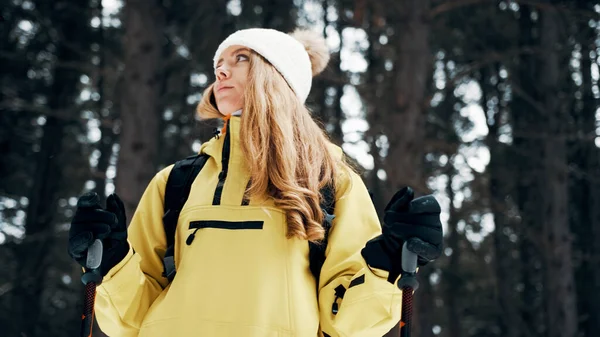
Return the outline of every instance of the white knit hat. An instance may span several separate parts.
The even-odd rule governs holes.
[[[262,56],[274,66],[282,75],[302,103],[306,101],[312,85],[312,76],[321,72],[325,67],[329,59],[329,54],[324,40],[315,33],[307,31],[296,31],[291,35],[272,29],[252,28],[237,31],[226,38],[218,47],[213,60],[215,69],[223,51],[232,45],[239,45],[251,49]]]

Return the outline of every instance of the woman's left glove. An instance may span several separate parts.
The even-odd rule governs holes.
[[[428,254],[418,255],[418,265],[423,266],[440,256],[442,252],[443,240],[442,226],[440,220],[441,206],[431,194],[413,200],[415,192],[409,187],[405,187],[396,193],[386,207],[382,234],[367,242],[361,253],[367,264],[371,267],[381,269],[389,272],[388,281],[393,282],[401,274],[402,246],[408,239],[417,238],[423,241],[427,246]]]
[[[71,223],[71,227],[69,232],[68,251],[69,255],[82,266],[87,269],[86,264],[88,250],[92,245],[96,239],[101,240],[103,244],[103,249],[101,262],[98,268],[98,273],[103,277],[129,253],[129,244],[127,240],[127,231],[125,210],[122,200],[115,194],[111,194],[106,201],[106,208],[103,208],[100,203],[99,196],[95,193],[91,192],[85,194],[79,198],[76,211]]]

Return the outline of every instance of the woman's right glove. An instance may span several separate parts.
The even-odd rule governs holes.
[[[101,207],[99,197],[96,193],[90,192],[83,195],[78,199],[76,212],[72,220],[69,233],[68,250],[69,255],[83,267],[87,269],[86,263],[88,250],[97,239],[101,240],[103,245],[102,258],[97,271],[103,277],[126,256],[129,250],[129,244],[127,240],[127,233],[125,209],[123,203],[116,194],[111,194],[106,201],[106,209]]]
[[[419,238],[423,243],[423,250],[418,253],[418,265],[423,266],[440,256],[442,252],[443,234],[440,219],[441,207],[432,195],[427,195],[413,200],[415,192],[409,187],[405,187],[396,193],[386,207],[382,234],[367,242],[361,253],[367,264],[371,267],[381,269],[389,272],[388,282],[389,280],[392,284],[401,273],[402,249],[404,243],[411,238]]]

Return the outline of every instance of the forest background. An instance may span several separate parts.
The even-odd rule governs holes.
[[[414,336],[591,337],[600,335],[600,67],[600,1],[521,0],[211,0],[0,0],[0,335],[8,337],[73,336],[78,333],[83,297],[79,268],[65,253],[69,224],[78,196],[91,189],[104,197],[116,190],[131,216],[147,183],[158,170],[197,151],[218,124],[197,121],[193,111],[205,87],[213,81],[212,56],[220,41],[235,30],[250,27],[273,28],[288,32],[300,26],[323,33],[333,56],[327,69],[315,81],[307,104],[335,142],[356,162],[380,212],[397,188],[410,184],[419,194],[434,193],[444,207],[445,255],[419,273],[421,286],[416,293]]]

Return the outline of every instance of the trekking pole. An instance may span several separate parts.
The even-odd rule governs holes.
[[[402,259],[401,263],[402,269],[401,277],[396,284],[402,291],[402,306],[400,328],[400,337],[410,337],[412,315],[413,301],[413,292],[417,290],[419,285],[416,277],[416,273],[418,256],[422,256],[431,260],[435,255],[434,247],[427,243],[417,238],[411,238],[404,243],[402,249]]]
[[[85,286],[85,290],[84,305],[81,324],[80,337],[92,337],[92,332],[94,317],[94,307],[96,292],[96,287],[100,284],[102,277],[97,269],[100,265],[102,258],[103,246],[101,240],[96,239],[89,249],[88,248],[86,263],[86,272],[82,275],[81,279]]]

